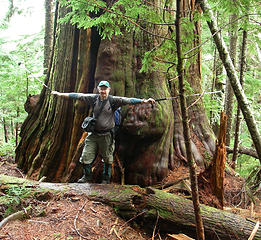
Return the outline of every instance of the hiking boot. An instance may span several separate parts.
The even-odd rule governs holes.
[[[92,178],[91,173],[91,164],[83,164],[83,175],[78,181],[78,183],[84,183],[91,182]]]
[[[107,163],[104,163],[103,178],[102,184],[110,184],[111,172],[112,165]]]

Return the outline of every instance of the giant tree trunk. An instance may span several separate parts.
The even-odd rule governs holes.
[[[174,84],[170,90],[171,84],[167,82],[164,74],[156,69],[152,69],[148,74],[140,73],[142,59],[145,52],[157,42],[154,36],[149,36],[143,32],[134,32],[126,33],[122,36],[113,36],[111,40],[106,39],[102,40],[95,29],[79,30],[69,24],[58,24],[54,41],[54,50],[49,74],[45,82],[53,89],[62,92],[93,92],[101,79],[110,81],[112,87],[111,94],[124,96],[145,98],[150,97],[158,98],[167,97],[176,92]],[[16,150],[16,161],[29,177],[38,179],[45,175],[49,181],[75,181],[81,174],[81,170],[78,166],[82,145],[83,133],[80,127],[83,119],[89,111],[88,107],[81,102],[52,97],[43,89],[37,106],[33,112],[29,114],[21,129],[21,140]],[[125,168],[125,182],[145,186],[157,183],[167,176],[168,170],[173,168],[185,160],[186,156],[179,105],[174,101],[161,101],[154,106],[148,105],[138,105],[123,108],[123,124],[121,133],[118,155]],[[192,154],[197,164],[202,167],[206,165],[204,153],[212,155],[215,149],[214,136],[207,121],[202,101],[198,101],[189,108],[190,126],[192,137]],[[200,72],[200,53],[192,61],[187,78],[195,92],[201,92]],[[68,9],[58,7],[58,18],[63,17]],[[200,33],[199,25],[195,22],[195,32]],[[191,6],[184,4],[184,8],[195,9],[195,5]],[[198,46],[198,37],[192,44]],[[188,102],[193,103],[196,99],[191,98]]]
[[[43,89],[37,106],[33,112],[29,114],[21,128],[21,140],[16,152],[16,161],[19,167],[24,170],[28,177],[40,178],[45,175],[48,180],[57,181],[61,181],[67,173],[69,165],[82,132],[79,127],[88,109],[84,109],[79,102],[74,106],[73,102],[60,99],[52,98],[47,90]],[[81,91],[85,88],[88,92],[88,83],[90,68],[89,69],[91,38],[91,30],[85,31],[80,31],[69,24],[58,24],[56,31],[57,32],[54,46],[51,68],[47,77],[46,82],[51,88],[62,92]],[[57,14],[59,19],[66,14],[66,9],[60,9],[58,4]],[[78,56],[81,61],[77,61]],[[80,54],[85,57],[80,57]]]

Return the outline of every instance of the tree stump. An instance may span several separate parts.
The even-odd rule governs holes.
[[[223,111],[221,112],[220,123],[220,127],[219,132],[218,139],[216,143],[216,149],[211,165],[210,181],[212,186],[214,195],[217,197],[220,203],[221,207],[222,210],[224,206],[224,186],[225,172],[226,152],[226,144],[225,146],[226,135],[227,117]]]

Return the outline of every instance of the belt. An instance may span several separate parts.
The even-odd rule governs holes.
[[[94,133],[100,134],[111,133],[113,129],[109,129],[111,130],[95,130]]]

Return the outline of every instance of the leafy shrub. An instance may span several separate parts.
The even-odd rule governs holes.
[[[1,157],[8,156],[14,157],[15,149],[15,142],[11,140],[9,142],[1,144],[0,147],[0,155]]]

